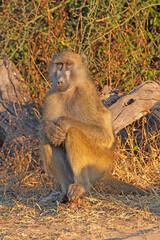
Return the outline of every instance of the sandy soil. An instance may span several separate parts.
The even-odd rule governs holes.
[[[42,206],[35,201],[35,207],[31,206],[30,203],[15,202],[12,207],[4,204],[0,204],[0,239],[5,240],[14,239],[18,240],[37,239],[66,239],[70,240],[79,239],[94,239],[117,240],[160,240],[160,218],[159,214],[153,214],[146,210],[139,210],[131,208],[122,204],[118,206],[116,203],[117,199],[113,201],[113,197],[102,201],[93,199],[91,201],[89,198],[82,201],[80,205],[74,203],[66,205],[64,204],[55,207],[54,203],[48,202],[47,207],[42,209]]]
[[[1,239],[94,239],[117,240],[125,239],[130,240],[156,240],[160,239],[160,231],[159,227],[154,227],[150,226],[147,228],[142,228],[144,227],[134,229],[130,229],[130,226],[125,225],[122,229],[116,230],[111,230],[107,229],[107,225],[103,222],[98,222],[94,224],[93,223],[89,224],[79,224],[71,225],[63,222],[53,221],[51,225],[46,222],[42,223],[36,222],[32,222],[22,223],[15,220],[15,222],[1,223],[1,227],[0,233]]]
[[[0,240],[26,240],[30,239],[55,240],[59,239],[78,240],[88,239],[92,240],[96,239],[113,240],[160,240],[160,200],[159,187],[157,186],[154,191],[147,192],[145,196],[133,195],[125,195],[107,187],[99,183],[93,188],[81,199],[77,202],[73,202],[65,204],[60,204],[60,193],[59,188],[54,185],[47,177],[46,181],[41,183],[41,179],[36,172],[29,173],[20,181],[12,177],[6,181],[5,174],[0,185]],[[1,175],[6,173],[3,170]]]

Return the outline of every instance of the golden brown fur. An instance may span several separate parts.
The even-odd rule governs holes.
[[[53,82],[53,86],[46,96],[42,122],[40,126],[42,145],[42,153],[45,170],[53,174],[60,184],[64,195],[66,194],[69,200],[76,199],[82,195],[98,180],[102,179],[107,183],[112,186],[126,192],[130,192],[134,191],[141,192],[141,190],[135,187],[119,181],[115,179],[110,175],[113,168],[113,151],[114,137],[111,122],[111,116],[109,110],[104,107],[99,98],[94,85],[88,75],[86,67],[86,58],[82,55],[78,55],[70,51],[65,51],[54,56],[52,62],[50,70],[50,77]]]

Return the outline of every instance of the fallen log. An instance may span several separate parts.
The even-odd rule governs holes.
[[[112,120],[114,132],[116,134],[122,129],[129,125],[130,124],[144,116],[151,111],[151,112],[155,112],[156,111],[158,117],[158,111],[156,107],[158,103],[160,100],[160,87],[159,83],[155,82],[145,82],[140,85],[130,92],[117,100],[116,103],[112,104],[109,108],[112,114]]]

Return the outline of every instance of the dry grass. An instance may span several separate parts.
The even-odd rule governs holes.
[[[50,1],[44,0],[2,1],[0,7],[0,18],[1,22],[0,35],[1,58],[4,53],[12,60],[24,78],[24,82],[28,85],[33,100],[39,106],[43,106],[45,94],[49,88],[47,67],[53,54],[58,52],[67,47],[78,52],[84,52],[88,55],[89,69],[93,75],[96,84],[100,90],[106,83],[122,92],[128,92],[143,81],[159,80],[159,27],[158,22],[159,4],[156,0],[138,1],[112,1],[84,1],[83,5],[80,1]],[[143,124],[140,132],[141,140],[136,141],[134,126],[128,128],[128,139],[125,144],[121,144],[121,139],[117,140],[117,148],[115,154],[115,164],[114,175],[120,179],[148,190],[147,194],[143,197],[130,195],[126,196],[106,187],[101,183],[97,184],[79,203],[72,203],[64,206],[59,203],[60,194],[59,189],[54,179],[41,173],[43,165],[39,162],[38,152],[39,144],[29,139],[19,151],[15,144],[1,150],[0,161],[0,227],[1,239],[115,239],[122,239],[149,231],[158,231],[160,209],[159,171],[159,132],[155,132],[150,136],[146,134]],[[50,199],[50,193],[54,193]]]
[[[130,135],[131,129],[127,129],[129,138],[125,144],[121,144],[121,138],[117,139],[117,148],[115,154],[115,166],[114,175],[123,180],[147,190],[146,196],[130,195],[123,195],[114,190],[103,185],[103,183],[97,183],[83,199],[69,204],[60,204],[60,191],[54,179],[41,173],[42,169],[41,164],[37,161],[35,155],[28,158],[26,151],[17,151],[16,155],[12,156],[3,151],[2,155],[0,179],[0,192],[1,198],[0,202],[1,214],[0,218],[1,232],[1,239],[99,239],[111,239],[118,236],[122,237],[145,233],[159,231],[160,215],[159,162],[160,162],[159,149],[155,140],[151,142],[148,138],[150,146],[150,152],[135,147]],[[37,150],[37,146],[35,145],[34,154]]]

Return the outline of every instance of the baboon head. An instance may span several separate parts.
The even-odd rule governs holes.
[[[60,54],[56,54],[53,56],[51,65],[50,70],[50,78],[53,82],[53,85],[57,92],[64,92],[70,89],[74,86],[75,86],[75,81],[77,87],[79,77],[84,80],[87,74],[86,68],[87,62],[86,58],[84,54],[79,55],[71,51],[67,50],[62,52]]]

